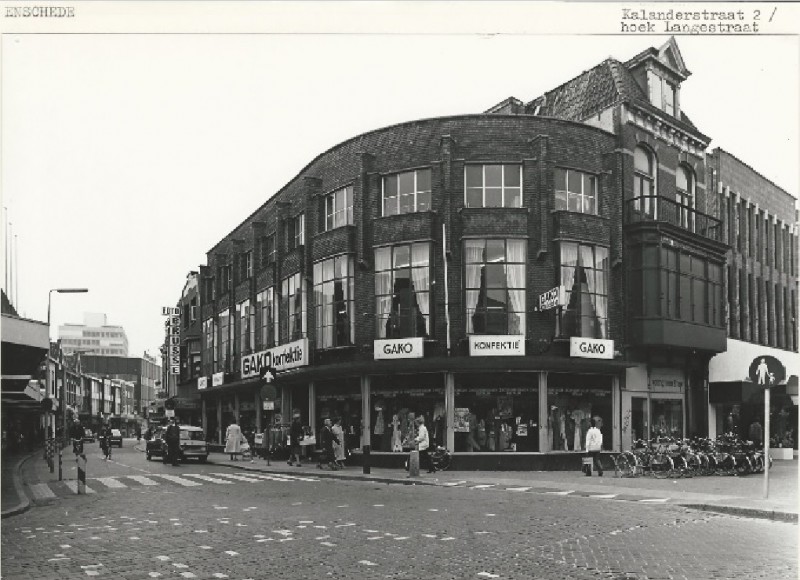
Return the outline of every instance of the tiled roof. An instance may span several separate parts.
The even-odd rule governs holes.
[[[619,99],[619,92],[615,80],[608,66],[607,60],[536,99],[526,106],[527,112],[534,114],[581,121],[607,108]]]

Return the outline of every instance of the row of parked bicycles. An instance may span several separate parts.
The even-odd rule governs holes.
[[[752,442],[739,439],[736,435],[726,434],[713,439],[706,438],[680,439],[661,437],[649,440],[636,439],[631,450],[616,455],[614,459],[616,477],[635,477],[647,475],[659,478],[667,478],[721,475],[744,475],[763,472],[765,465],[765,458],[762,448],[757,448]],[[769,466],[772,467],[772,459],[768,457]]]

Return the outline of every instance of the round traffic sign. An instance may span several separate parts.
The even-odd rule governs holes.
[[[277,390],[275,386],[270,384],[266,384],[261,387],[260,393],[262,400],[274,400],[277,396]]]

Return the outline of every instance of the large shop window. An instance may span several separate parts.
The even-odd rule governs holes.
[[[342,431],[343,443],[349,452],[360,448],[360,443],[362,419],[362,399],[359,379],[343,379],[339,381],[319,381],[315,383],[315,391],[317,415],[316,420],[316,433],[320,433],[324,419],[330,418],[334,424],[338,418]]]
[[[584,451],[586,435],[593,417],[603,436],[603,449],[612,449],[612,396],[611,377],[599,375],[585,375],[561,373],[548,373],[547,399],[548,403],[547,426],[548,442],[541,447],[556,451]]]
[[[653,398],[651,401],[651,418],[652,424],[650,437],[665,437],[684,438],[683,410],[683,401],[680,399],[663,399]]]
[[[428,337],[430,330],[430,243],[424,242],[376,248],[375,253],[376,336],[380,339],[391,338]]]
[[[256,320],[258,348],[262,349],[274,346],[277,342],[278,338],[277,317],[277,305],[274,294],[274,287],[270,287],[256,294]]]
[[[218,328],[219,332],[218,347],[218,365],[215,370],[228,372],[231,370],[232,362],[231,358],[232,342],[232,328],[230,311],[226,309],[218,314],[219,321]]]
[[[250,299],[241,302],[236,305],[236,316],[238,328],[237,331],[237,338],[236,353],[239,355],[244,355],[252,353],[254,349],[255,330],[253,326],[251,318],[253,314],[250,304]]]
[[[329,194],[324,198],[325,231],[331,230],[340,227],[353,224],[353,187],[349,186]]]
[[[538,431],[539,409],[537,375],[523,375],[510,373],[486,375],[457,376],[455,390],[454,422],[455,452],[534,452],[539,451],[539,435]]]
[[[401,452],[410,450],[413,446],[413,439],[418,435],[414,420],[421,415],[424,417],[431,442],[443,445],[445,441],[445,402],[442,375],[431,375],[429,379],[422,375],[415,375],[412,380],[374,377],[371,387],[371,427],[370,440],[372,449],[376,451]]]
[[[383,216],[387,216],[431,210],[431,169],[422,169],[420,170],[410,171],[388,176],[383,179]]]
[[[465,243],[465,285],[467,334],[524,335],[526,330],[526,302],[525,298],[526,280],[526,240],[518,239],[467,239]]]
[[[656,217],[656,208],[655,197],[657,194],[656,188],[655,159],[654,155],[647,149],[639,145],[634,151],[634,190],[635,206],[636,210],[652,217]]]
[[[595,338],[606,338],[608,334],[608,248],[569,242],[561,242],[560,247],[560,267],[561,284],[565,287],[567,304],[561,315],[561,336],[577,336]]]
[[[287,342],[294,341],[306,336],[306,302],[305,281],[299,272],[284,279],[282,283],[281,302],[281,309],[287,319],[287,324],[281,328],[282,342]]]
[[[211,317],[203,322],[203,350],[202,354],[203,368],[203,374],[209,375],[216,371],[217,360],[216,337],[216,321]]]
[[[354,261],[352,256],[341,255],[314,263],[313,272],[316,336],[316,346],[320,349],[352,345],[354,336]]]
[[[596,176],[579,171],[556,168],[555,173],[555,209],[582,213],[597,214],[597,180]]]
[[[465,170],[465,207],[522,207],[522,166],[518,164],[494,164],[492,165],[466,165]]]

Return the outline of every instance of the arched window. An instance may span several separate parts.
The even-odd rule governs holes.
[[[678,206],[677,210],[679,221],[679,225],[686,228],[691,228],[693,219],[695,179],[693,171],[685,165],[679,165],[676,174],[676,199]]]
[[[634,152],[634,198],[636,198],[635,205],[636,209],[644,212],[652,217],[656,217],[656,208],[655,197],[657,194],[656,188],[655,165],[655,157],[649,150],[642,146],[637,146]]]

